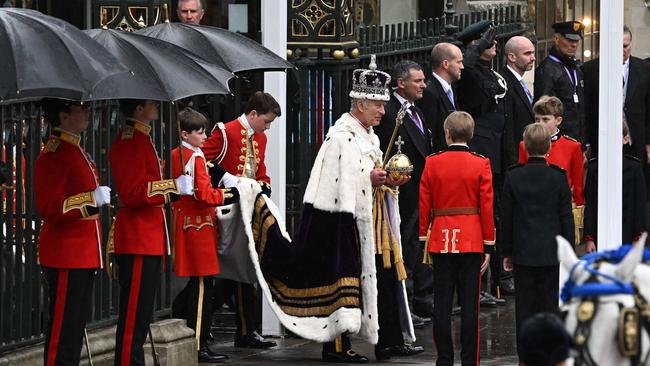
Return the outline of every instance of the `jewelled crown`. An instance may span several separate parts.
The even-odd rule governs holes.
[[[352,89],[349,94],[350,98],[386,101],[390,101],[390,96],[388,87],[391,77],[386,73],[377,69],[376,60],[375,55],[372,55],[368,69],[357,69],[353,71],[352,82],[353,82]]]

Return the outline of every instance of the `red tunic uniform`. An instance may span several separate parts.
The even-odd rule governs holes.
[[[265,163],[265,151],[267,140],[266,135],[262,132],[256,132],[252,135],[252,139],[248,139],[248,133],[244,123],[240,120],[245,116],[240,116],[239,118],[222,125],[217,125],[210,136],[205,142],[202,149],[207,160],[213,160],[229,173],[238,176],[245,176],[270,185],[270,179],[267,174]],[[253,169],[255,173],[248,176],[246,170],[246,163],[252,158],[255,163]],[[255,156],[251,157],[250,152]]]
[[[43,220],[43,224],[39,235],[38,251],[41,265],[54,268],[96,268],[102,265],[98,209],[92,192],[98,187],[99,180],[95,165],[86,153],[79,145],[80,137],[60,129],[55,129],[35,162],[34,177],[36,208]]]
[[[205,276],[219,273],[217,253],[217,237],[216,215],[213,207],[223,204],[223,195],[222,190],[213,188],[209,174],[207,170],[205,158],[199,153],[189,148],[184,146],[183,155],[185,168],[183,172],[180,166],[179,148],[174,149],[171,154],[172,164],[172,175],[176,176],[187,173],[193,176],[195,192],[193,196],[183,196],[173,203],[174,237],[174,271],[179,276]]]
[[[562,136],[557,133],[552,136],[551,150],[546,154],[546,159],[549,164],[557,165],[565,170],[567,174],[569,185],[572,191],[573,201],[576,206],[583,206],[585,202],[584,195],[584,162],[580,143],[572,138],[567,136]],[[522,140],[519,145],[519,164],[527,163],[528,156]]]
[[[164,204],[171,202],[171,195],[180,193],[174,179],[164,180],[161,166],[154,146],[149,134],[151,127],[144,123],[128,118],[126,125],[121,131],[111,147],[109,157],[112,172],[121,205],[114,224],[114,249],[117,254],[162,255],[166,253],[165,247],[167,240]]]
[[[431,155],[427,157],[421,180],[419,202],[420,219],[419,232],[423,241],[426,236],[431,223],[431,228],[427,245],[428,251],[434,253],[457,253],[476,252],[483,253],[485,245],[494,245],[495,237],[495,229],[493,219],[493,201],[492,178],[489,159],[470,152],[466,146],[452,145],[447,151]]]

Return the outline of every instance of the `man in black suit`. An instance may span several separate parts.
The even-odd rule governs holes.
[[[526,71],[532,70],[535,60],[535,48],[532,42],[528,38],[521,36],[516,36],[509,39],[506,43],[504,49],[507,61],[503,76],[506,81],[508,88],[506,95],[506,107],[505,105],[506,123],[512,127],[505,130],[512,131],[512,136],[507,136],[509,146],[507,150],[509,154],[508,159],[509,165],[518,161],[518,146],[523,137],[523,130],[529,124],[534,122],[534,114],[532,108],[533,95],[523,77]]]
[[[391,156],[397,152],[397,143],[388,152],[388,146],[396,124],[396,117],[399,110],[403,108],[406,110],[402,125],[397,129],[397,136],[404,142],[401,146],[402,153],[409,157],[414,168],[409,182],[399,187],[399,207],[401,219],[400,229],[405,267],[408,273],[407,290],[413,313],[418,316],[413,317],[414,326],[423,323],[419,318],[429,318],[424,321],[430,321],[433,309],[433,284],[432,271],[430,267],[422,263],[423,247],[419,241],[418,232],[419,219],[418,210],[420,180],[426,157],[433,152],[431,146],[431,133],[425,122],[423,111],[414,105],[414,101],[422,98],[425,82],[424,74],[420,65],[412,61],[404,60],[397,63],[393,69],[394,91],[385,107],[385,113],[379,126],[374,127],[375,134],[379,137],[381,150]]]
[[[624,114],[629,127],[633,156],[641,160],[644,165],[649,163],[650,147],[650,99],[650,78],[649,65],[641,59],[631,55],[632,43],[632,35],[629,28],[625,25],[623,40],[623,81]],[[585,89],[585,104],[588,127],[588,138],[592,152],[591,157],[597,157],[598,141],[598,129],[599,117],[598,113],[599,99],[599,59],[594,59],[584,64],[583,68]]]
[[[461,50],[456,46],[450,43],[439,43],[432,49],[431,58],[432,74],[428,81],[426,88],[421,99],[416,101],[416,105],[421,108],[424,115],[425,122],[431,131],[433,148],[434,152],[442,150],[446,148],[446,144],[444,136],[443,123],[447,116],[456,109],[457,102],[451,84],[459,80],[463,69],[463,56]]]

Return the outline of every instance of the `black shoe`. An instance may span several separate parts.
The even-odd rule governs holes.
[[[376,361],[383,361],[387,360],[391,358],[392,352],[391,347],[383,347],[379,348],[375,347],[375,355]]]
[[[257,348],[264,349],[277,346],[277,343],[273,341],[267,341],[260,335],[256,332],[254,332],[246,336],[236,337],[234,344],[235,347],[246,348]]]
[[[405,344],[403,345],[394,346],[390,347],[392,357],[393,356],[410,356],[421,353],[425,350],[422,346],[414,346],[409,344]]]
[[[500,291],[504,293],[505,294],[514,295],[515,293],[515,289],[514,280],[511,276],[511,278],[503,279],[499,281],[499,283]]]
[[[352,350],[348,350],[344,352],[322,352],[322,362],[347,363],[368,363],[369,359],[366,357],[359,354]]]
[[[488,307],[492,307],[497,305],[496,301],[486,296],[485,297],[486,292],[481,292],[480,294],[479,301],[481,306]]]
[[[214,353],[207,348],[208,347],[203,347],[198,353],[198,362],[201,363],[220,363],[226,361],[229,357],[226,355]]]
[[[425,327],[432,322],[431,318],[424,318],[417,315],[413,313],[411,313],[411,318],[413,323],[413,327],[416,329],[420,329]]]
[[[482,290],[481,295],[490,300],[494,302],[495,302],[496,305],[504,305],[506,304],[506,300],[502,298],[497,298],[493,295],[488,292],[483,291]]]

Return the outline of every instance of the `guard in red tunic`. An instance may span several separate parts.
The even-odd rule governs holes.
[[[434,271],[434,336],[438,357],[436,365],[453,365],[453,346],[451,330],[451,318],[452,302],[456,290],[461,308],[461,359],[463,365],[479,365],[479,305],[480,277],[489,264],[490,253],[494,253],[495,233],[493,218],[493,203],[492,176],[489,159],[470,151],[467,144],[473,136],[474,122],[469,113],[456,111],[450,114],[444,123],[445,136],[448,147],[447,151],[430,155],[426,161],[420,184],[419,209],[420,213],[419,234],[432,256]]]
[[[43,221],[38,242],[39,260],[47,280],[49,299],[49,319],[44,356],[44,365],[78,365],[86,320],[90,314],[93,282],[97,269],[102,266],[101,241],[99,222],[99,207],[110,203],[110,188],[100,184],[95,164],[80,145],[80,135],[88,126],[88,106],[75,102],[56,99],[47,99],[43,101],[44,117],[55,128],[35,163],[34,177],[36,208]]]
[[[182,197],[173,203],[174,238],[173,242],[174,272],[179,276],[191,278],[174,300],[172,308],[173,318],[186,318],[188,327],[195,329],[196,334],[199,362],[221,362],[229,358],[225,355],[213,353],[205,344],[210,330],[212,310],[213,275],[219,273],[217,253],[217,231],[215,206],[226,205],[237,202],[239,195],[236,188],[217,189],[213,188],[206,161],[201,148],[206,138],[205,129],[208,120],[200,113],[189,107],[179,113],[183,154],[183,167],[180,163],[181,156],[179,147],[171,151],[172,176],[187,174],[194,178],[194,195]]]
[[[572,193],[574,222],[575,226],[576,243],[579,243],[580,239],[579,228],[583,226],[583,216],[585,200],[584,193],[584,160],[580,143],[571,137],[564,135],[560,135],[560,131],[559,127],[562,122],[562,118],[564,111],[563,103],[556,97],[543,96],[534,104],[533,109],[535,116],[535,122],[544,124],[552,135],[551,138],[551,148],[546,157],[547,162],[560,167],[565,170]],[[519,146],[519,164],[523,164],[527,162],[528,156],[522,140]]]
[[[251,96],[242,115],[238,118],[225,124],[219,122],[213,130],[211,135],[205,142],[202,149],[206,158],[221,166],[227,172],[221,177],[217,178],[223,186],[230,187],[235,186],[237,181],[236,176],[241,176],[257,180],[265,194],[271,195],[270,179],[266,172],[265,160],[266,138],[264,131],[270,127],[275,118],[281,115],[280,105],[269,93],[257,92]],[[235,295],[237,330],[234,343],[236,347],[265,348],[273,347],[277,344],[272,341],[267,341],[257,333],[256,328],[255,289],[253,285],[227,280],[223,280],[224,287],[234,287]]]
[[[118,278],[120,286],[120,299],[116,341],[115,365],[144,365],[143,346],[153,314],[153,304],[159,279],[162,256],[169,253],[169,244],[164,206],[180,195],[193,195],[193,179],[187,175],[181,175],[174,179],[164,179],[158,155],[149,134],[151,129],[150,122],[158,119],[159,102],[149,100],[121,100],[120,105],[123,115],[129,117],[112,146],[109,155],[111,169],[121,205],[113,227],[113,243],[118,265]]]

